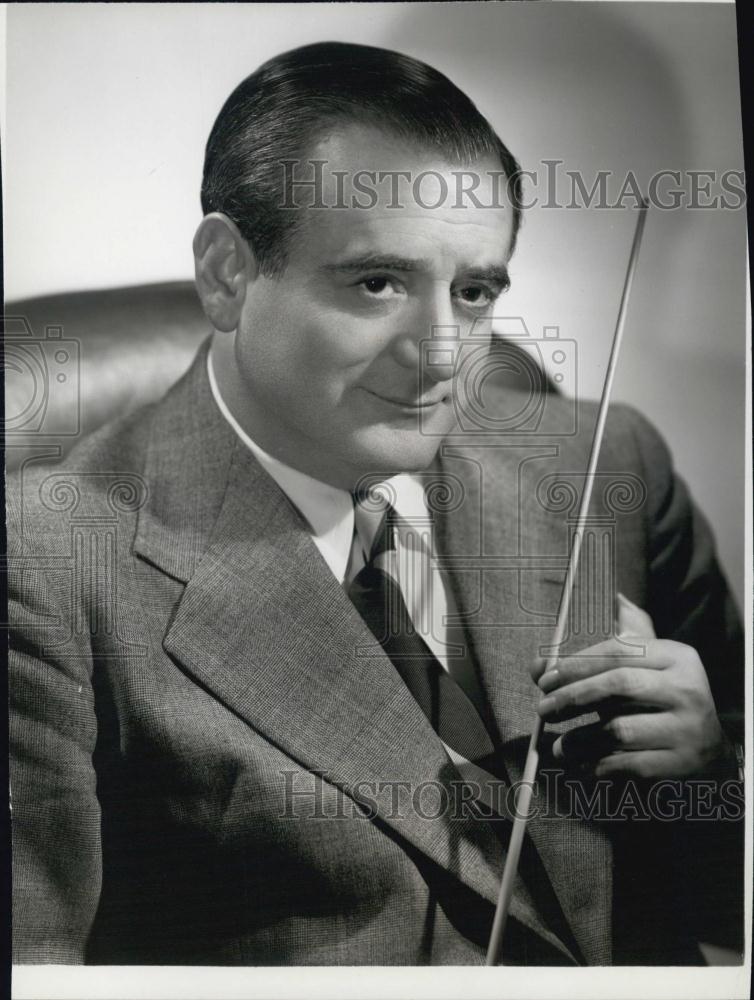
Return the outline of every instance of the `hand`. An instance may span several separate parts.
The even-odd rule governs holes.
[[[543,663],[535,671],[540,689],[545,693],[538,710],[545,722],[555,723],[597,711],[601,721],[580,726],[558,737],[553,746],[553,755],[567,764],[579,764],[592,768],[596,777],[621,776],[645,779],[682,778],[711,771],[726,752],[727,742],[718,719],[704,667],[695,649],[675,641],[656,639],[650,616],[619,594],[617,635],[635,645],[633,651],[616,637],[558,661],[553,669],[542,674]]]

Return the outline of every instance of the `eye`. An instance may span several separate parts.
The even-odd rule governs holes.
[[[485,308],[491,305],[497,297],[497,293],[485,286],[477,285],[468,285],[460,288],[456,291],[456,295],[464,305],[476,309]]]
[[[362,279],[357,283],[357,287],[367,294],[369,298],[381,300],[386,300],[393,297],[397,292],[394,282],[389,277],[383,276],[371,276]]]

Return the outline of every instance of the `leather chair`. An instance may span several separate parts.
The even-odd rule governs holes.
[[[61,459],[80,438],[113,418],[159,398],[188,368],[197,348],[210,330],[191,282],[171,283],[59,294],[7,303],[5,308],[6,426],[6,467],[10,471],[32,456],[52,462]]]
[[[175,282],[92,291],[81,291],[20,300],[5,304],[6,470],[12,471],[28,460],[52,462],[59,461],[79,439],[111,419],[158,399],[187,370],[199,344],[210,332],[192,282]],[[533,397],[555,388],[516,340],[495,338],[495,362],[480,374],[506,385],[530,389]],[[529,336],[520,321],[512,320],[514,338]]]

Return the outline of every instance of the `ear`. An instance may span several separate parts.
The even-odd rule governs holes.
[[[193,242],[196,288],[205,313],[216,329],[231,333],[237,329],[246,295],[248,283],[258,275],[258,266],[251,248],[233,221],[223,213],[213,212],[204,217],[197,230]]]

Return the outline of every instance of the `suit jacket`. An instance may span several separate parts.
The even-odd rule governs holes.
[[[17,961],[161,964],[482,964],[509,833],[506,823],[487,823],[458,806],[458,775],[425,717],[318,553],[300,516],[223,420],[208,390],[205,346],[190,371],[162,401],[93,434],[54,469],[27,463],[9,490],[14,892],[14,943]],[[426,477],[439,551],[447,564],[481,683],[494,717],[501,765],[512,784],[520,778],[538,695],[528,667],[551,639],[595,413],[553,396],[536,403],[508,392],[498,400],[501,432],[447,438]],[[699,961],[680,891],[707,892],[698,906],[738,927],[738,854],[719,840],[720,823],[706,826],[700,843],[712,890],[690,875],[688,850],[675,889],[670,868],[688,834],[675,825],[559,816],[548,749],[561,727],[548,731],[542,756],[551,784],[539,791],[543,815],[532,820],[506,936],[505,961],[532,964]],[[743,702],[738,627],[706,526],[672,472],[666,448],[647,422],[627,408],[615,407],[609,419],[569,639],[573,647],[590,645],[610,630],[615,588],[649,610],[659,634],[691,643],[701,652],[724,721],[735,731]]]

